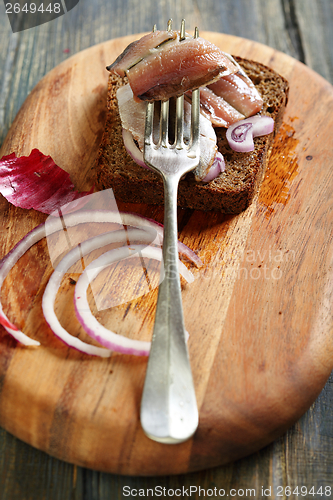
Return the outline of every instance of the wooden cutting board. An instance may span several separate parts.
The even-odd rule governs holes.
[[[45,241],[39,243],[21,259],[2,287],[2,299],[9,318],[42,345],[38,348],[21,347],[0,327],[0,424],[15,436],[56,457],[79,465],[120,474],[139,475],[182,473],[219,465],[254,452],[279,436],[305,412],[322,389],[333,367],[332,306],[332,197],[333,185],[331,132],[333,128],[333,91],[329,83],[297,61],[268,47],[247,40],[215,33],[201,33],[229,53],[257,60],[276,69],[290,81],[290,100],[259,194],[249,209],[237,216],[179,210],[179,238],[198,253],[204,264],[200,270],[194,270],[195,282],[183,287],[185,323],[190,334],[189,347],[200,414],[200,426],[193,439],[179,445],[162,445],[149,440],[140,428],[139,409],[147,359],[117,354],[108,359],[90,357],[68,348],[53,335],[42,316],[41,296],[52,270]],[[104,124],[107,77],[106,67],[136,36],[129,36],[97,45],[69,58],[44,77],[27,98],[12,126],[1,150],[1,156],[13,152],[26,156],[35,147],[52,156],[56,163],[70,173],[73,182],[81,191],[91,186],[91,167],[100,142]],[[157,289],[148,294],[103,312],[101,318],[108,327],[122,334],[147,340],[151,337]],[[21,237],[46,218],[44,214],[15,208],[1,198],[1,255],[5,255]],[[75,319],[71,298],[74,288],[66,278],[56,307],[60,318],[73,335],[85,336]],[[163,208],[119,203],[119,209],[134,211],[163,222]]]

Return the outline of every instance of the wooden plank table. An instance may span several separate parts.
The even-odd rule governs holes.
[[[65,15],[45,25],[13,34],[5,14],[4,5],[0,5],[0,29],[1,62],[0,105],[1,143],[26,96],[47,72],[69,56],[94,44],[126,34],[148,31],[155,22],[159,27],[165,26],[167,19],[171,16],[177,25],[184,16],[190,29],[197,25],[203,30],[222,32],[255,40],[273,47],[306,63],[329,81],[333,81],[333,54],[332,43],[333,7],[330,0],[244,0],[236,2],[208,0],[202,4],[186,0],[179,2],[172,0],[168,2],[142,0],[140,4],[133,0],[128,2],[87,0],[81,0],[78,5]],[[88,499],[133,498],[140,488],[165,488],[165,496],[173,496],[169,489],[177,490],[175,496],[184,488],[183,496],[191,492],[191,498],[201,498],[195,488],[225,490],[226,494],[238,492],[236,498],[246,497],[246,490],[255,489],[257,498],[262,498],[262,486],[272,498],[284,498],[276,495],[285,487],[290,486],[293,492],[288,498],[300,498],[302,485],[315,490],[306,498],[325,498],[325,486],[333,488],[333,475],[331,454],[333,428],[331,384],[331,377],[318,400],[296,425],[281,438],[256,454],[225,466],[193,474],[150,478],[118,476],[98,472],[64,463],[34,449],[1,430],[0,435],[0,499]],[[300,489],[297,496],[296,485]]]

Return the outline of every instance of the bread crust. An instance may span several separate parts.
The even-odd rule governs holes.
[[[230,148],[226,139],[226,128],[215,128],[217,139],[218,148],[225,160],[225,171],[212,181],[208,183],[196,182],[193,173],[189,173],[180,181],[178,193],[178,206],[206,211],[217,211],[225,213],[236,214],[241,212],[249,206],[262,181],[271,146],[281,123],[288,98],[289,87],[287,81],[273,70],[262,64],[257,62],[235,57],[238,62],[246,72],[259,91],[264,101],[262,114],[273,118],[275,122],[275,128],[272,134],[254,139],[255,148],[253,152],[243,153],[235,152]],[[126,79],[111,73],[108,82],[107,115],[104,133],[97,158],[94,166],[97,186],[99,190],[112,188],[116,198],[129,202],[153,204],[163,204],[164,200],[162,179],[156,174],[137,165],[128,154],[124,146],[122,138],[122,127],[117,104],[116,92],[119,87],[127,83]]]

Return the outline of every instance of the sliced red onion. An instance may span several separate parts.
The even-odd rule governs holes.
[[[63,229],[63,221],[67,227],[72,227],[81,223],[94,222],[103,223],[114,222],[130,226],[149,227],[156,230],[159,235],[163,237],[163,229],[160,224],[138,215],[113,211],[83,211],[76,213],[69,213],[64,215],[62,220],[58,217],[49,217],[47,221],[47,236]],[[0,267],[0,290],[5,279],[12,268],[23,254],[36,243],[46,236],[46,224],[42,223],[26,235],[21,241],[17,243],[9,253],[2,259]],[[17,340],[25,345],[40,345],[40,343],[30,338],[17,328],[7,317],[3,311],[2,305],[0,301],[0,322],[8,332]],[[185,253],[193,262],[192,255],[195,253],[191,251],[183,244],[179,244],[180,253]],[[196,260],[202,263],[196,255]]]
[[[117,96],[119,112],[123,127],[127,132],[123,133],[123,140],[125,147],[130,155],[137,164],[147,168],[143,160],[144,129],[145,111],[145,105],[142,101],[139,103],[134,100],[132,90],[128,84],[117,90]],[[201,152],[199,164],[194,172],[197,181],[201,181],[205,175],[213,161],[217,151],[216,138],[216,134],[212,125],[211,121],[200,113],[200,146]],[[184,139],[186,143],[190,138],[191,104],[186,99],[184,105]],[[159,135],[158,124],[155,124],[154,131],[154,137]]]
[[[152,258],[162,261],[162,249],[149,246],[147,247],[140,245],[131,245],[131,247],[126,247],[110,250],[88,265],[80,277],[76,285],[75,290],[74,303],[77,317],[87,333],[98,342],[106,347],[110,350],[126,354],[143,355],[149,355],[150,343],[131,339],[118,335],[101,325],[93,315],[90,309],[87,298],[87,289],[92,280],[96,278],[98,274],[112,263],[121,260],[137,256],[139,252],[142,257]],[[181,262],[179,262],[179,268],[180,272],[187,281],[193,281],[193,276]]]
[[[149,227],[155,230],[159,238],[160,244],[163,240],[163,225],[154,220],[138,214],[129,212],[123,212],[108,210],[96,210],[92,211],[84,211],[73,214],[64,214],[63,219],[65,226],[75,226],[77,224],[88,222],[94,222],[98,223],[109,222],[117,223],[128,226],[132,226],[142,228]],[[203,264],[200,258],[195,253],[195,252],[182,242],[178,241],[178,250],[180,254],[184,256],[197,267],[202,267]],[[56,217],[57,223],[57,229],[53,230],[50,226],[50,233],[63,229],[60,219]],[[49,221],[53,219],[47,219],[47,227],[49,227]]]
[[[220,173],[225,171],[225,162],[223,157],[221,153],[217,152],[213,163],[208,173],[204,178],[202,181],[203,182],[207,183],[215,179]]]
[[[89,194],[93,191],[80,193],[74,190],[74,186],[71,181],[69,174],[55,164],[53,160],[50,156],[46,156],[37,149],[33,149],[29,156],[16,157],[15,153],[2,157],[0,161],[0,191],[7,200],[14,205],[26,209],[34,209],[49,214],[66,203],[72,202]]]
[[[270,134],[274,129],[274,121],[271,117],[265,116],[257,115],[240,121],[230,126],[226,132],[226,137],[231,148],[238,152],[248,152],[254,150],[254,145],[253,138],[259,136]]]

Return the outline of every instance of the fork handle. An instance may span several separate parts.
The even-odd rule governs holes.
[[[198,412],[193,381],[187,347],[182,305],[180,280],[178,268],[177,229],[177,195],[179,179],[178,175],[163,175],[164,187],[164,230],[163,253],[164,278],[159,287],[156,314],[151,348],[141,404],[141,424],[147,436],[156,441],[169,444],[183,442],[193,435],[198,425]]]

